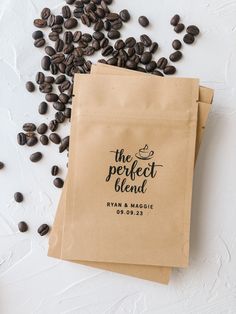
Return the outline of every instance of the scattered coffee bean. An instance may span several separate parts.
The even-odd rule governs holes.
[[[55,113],[55,120],[59,123],[63,123],[64,122],[66,117],[65,116],[63,112],[59,111]]]
[[[46,43],[44,38],[40,38],[36,40],[35,39],[34,46],[38,48],[39,48],[45,45],[45,43]]]
[[[18,228],[20,232],[26,232],[28,230],[28,226],[26,222],[22,221],[18,223]]]
[[[54,144],[58,144],[62,141],[61,140],[60,136],[56,133],[51,133],[49,136],[50,141],[54,143]]]
[[[169,75],[171,75],[175,73],[176,72],[176,68],[173,66],[167,66],[166,68],[165,66],[164,73],[164,74]]]
[[[42,134],[41,135],[46,133],[48,129],[48,126],[44,123],[43,123],[39,125],[37,129],[38,134]]]
[[[34,26],[38,28],[43,28],[47,26],[47,21],[42,19],[35,19],[34,22]]]
[[[22,127],[22,129],[26,132],[34,132],[36,129],[36,125],[33,123],[25,123]]]
[[[64,181],[60,178],[55,178],[53,181],[54,186],[58,188],[62,188],[64,184]]]
[[[64,116],[69,119],[71,118],[71,108],[66,108],[64,112]]]
[[[0,169],[3,169],[4,167],[4,163],[2,162],[0,162]]]
[[[182,57],[182,52],[180,51],[176,51],[169,56],[170,61],[175,62],[179,61]]]
[[[192,35],[193,36],[197,36],[200,32],[198,27],[194,25],[189,25],[191,26],[188,26],[186,30],[188,34]]]
[[[42,31],[38,30],[34,32],[33,31],[32,37],[35,41],[36,40],[44,37],[44,35]]]
[[[51,172],[52,177],[53,176],[57,176],[57,175],[59,171],[59,167],[55,165],[53,167],[52,165]]]
[[[145,68],[147,72],[153,72],[157,66],[157,63],[154,61],[149,62],[151,63],[146,64]]]
[[[46,101],[51,102],[57,102],[58,100],[58,95],[53,93],[50,93],[46,94]]]
[[[41,18],[45,20],[47,20],[51,14],[51,10],[48,8],[44,8],[41,12]]]
[[[23,197],[22,193],[18,192],[17,191],[14,195],[14,197],[15,201],[19,203],[23,201]]]
[[[177,26],[177,24],[178,24],[180,20],[180,16],[177,14],[173,16],[170,22],[171,25],[173,26]]]
[[[57,130],[58,126],[58,122],[55,120],[51,120],[49,123],[49,129],[53,132]]]
[[[108,21],[114,21],[120,18],[119,14],[115,13],[108,13],[106,17]]]
[[[17,136],[17,141],[19,145],[25,145],[27,141],[27,137],[26,137],[25,133],[21,132],[22,133],[18,133]]]
[[[30,160],[33,162],[37,162],[41,160],[42,158],[42,154],[43,153],[37,152],[30,155]]]
[[[73,18],[71,18],[67,19],[64,23],[64,27],[67,29],[71,29],[76,27],[78,23],[77,19]]]
[[[157,44],[159,43],[153,42],[150,47],[149,49],[150,53],[154,54],[158,49],[159,45]]]
[[[159,59],[157,63],[157,68],[162,69],[160,70],[164,70],[166,68],[168,61],[166,58],[163,57]]]
[[[176,25],[174,29],[175,32],[178,33],[182,32],[183,31],[185,27],[184,24],[180,23]]]
[[[51,63],[51,58],[50,60],[49,56],[44,56],[41,61],[41,66],[43,70],[48,71],[49,71]]]
[[[43,236],[46,235],[49,231],[50,229],[48,225],[47,224],[43,224],[38,228],[37,232],[41,235],[39,236]]]
[[[183,39],[183,41],[187,44],[191,44],[195,41],[195,37],[194,36],[190,34],[186,34]]]
[[[164,76],[163,73],[162,74],[159,70],[155,69],[152,73],[154,75],[160,76],[163,77]]]
[[[182,45],[181,41],[176,39],[176,41],[175,39],[172,43],[172,47],[176,50],[177,50],[181,49]]]
[[[48,137],[45,135],[41,135],[39,141],[40,139],[41,144],[44,145],[48,145],[49,141]]]
[[[69,146],[69,141],[70,137],[68,136],[66,136],[66,137],[62,139],[61,144],[59,147],[59,152],[61,153],[66,150]]]
[[[33,92],[35,89],[35,84],[34,86],[33,82],[29,81],[26,83],[26,88],[28,92]]]
[[[140,25],[144,27],[147,27],[149,25],[149,21],[147,17],[145,16],[140,16],[138,20]]]
[[[142,64],[147,64],[151,61],[152,57],[152,54],[149,52],[144,52],[141,57],[141,60],[140,60]]]
[[[120,17],[123,22],[128,22],[130,19],[130,14],[128,10],[124,9],[125,10],[122,10],[119,14]]]
[[[112,29],[112,30],[108,32],[108,38],[111,39],[118,39],[120,36],[120,32],[117,30]]]
[[[38,140],[36,136],[31,136],[27,138],[27,140],[26,145],[30,147],[31,147],[37,144],[38,142]]]
[[[140,38],[141,42],[143,43],[145,47],[150,47],[152,45],[152,41],[148,35],[144,34],[145,35],[141,35]]]
[[[38,108],[38,110],[39,114],[43,115],[47,113],[48,108],[48,104],[45,102],[41,102]]]

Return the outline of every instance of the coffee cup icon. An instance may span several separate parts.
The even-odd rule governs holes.
[[[145,145],[143,148],[139,149],[139,150],[138,154],[137,152],[135,156],[139,159],[144,160],[148,160],[152,158],[154,154],[154,151],[150,151],[148,145]]]

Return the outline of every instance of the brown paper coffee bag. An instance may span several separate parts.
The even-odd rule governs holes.
[[[154,86],[151,77],[122,77],[112,76],[106,81],[107,77],[85,75],[81,76],[77,75],[75,79],[80,84],[80,92],[77,110],[73,117],[73,126],[71,140],[74,144],[70,152],[69,177],[67,200],[67,214],[65,218],[62,252],[62,257],[66,259],[92,261],[185,267],[188,263],[189,227],[193,170],[197,120],[198,80],[190,79],[176,79],[156,78]]]

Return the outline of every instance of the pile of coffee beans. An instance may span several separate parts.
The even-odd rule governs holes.
[[[117,13],[110,9],[113,0],[67,0],[58,16],[47,7],[42,10],[40,16],[33,21],[34,26],[39,29],[32,33],[35,48],[43,49],[45,54],[41,60],[41,68],[35,77],[35,82],[38,86],[39,91],[45,95],[45,99],[38,105],[38,114],[45,115],[48,111],[48,107],[52,105],[55,111],[54,117],[48,124],[44,122],[37,126],[33,123],[26,123],[22,126],[23,130],[17,136],[17,141],[19,145],[35,146],[39,142],[43,145],[47,145],[51,142],[58,147],[59,154],[69,149],[69,136],[62,138],[57,132],[58,127],[71,118],[71,106],[73,94],[73,77],[75,73],[89,73],[93,62],[88,58],[99,52],[103,58],[98,58],[98,62],[160,76],[176,74],[176,67],[172,64],[182,59],[183,55],[180,50],[183,44],[178,38],[172,42],[173,51],[168,58],[161,56],[156,60],[155,54],[159,48],[159,44],[151,39],[148,34],[140,34],[139,38],[130,37],[122,38],[121,30],[124,24],[131,20],[131,16],[128,10],[124,9]],[[186,28],[186,33],[183,38],[183,43],[192,44],[199,33],[198,26],[191,25]],[[177,14],[169,20],[176,33],[182,33],[186,26],[180,22],[180,16]],[[147,30],[150,23],[146,16],[140,16],[137,22]],[[43,156],[41,152],[37,151],[30,155],[29,159],[33,162],[39,162]],[[55,187],[62,188],[65,181],[57,177],[52,181]],[[26,89],[32,93],[36,88],[34,82],[26,82]],[[79,30],[82,24],[94,30],[92,34]],[[58,166],[54,165],[51,169],[52,176],[57,176],[59,171]],[[50,30],[48,36],[42,32],[45,28]]]

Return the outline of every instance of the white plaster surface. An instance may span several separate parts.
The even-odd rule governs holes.
[[[195,45],[183,47],[184,58],[178,65],[178,75],[200,77],[201,83],[215,89],[215,98],[197,164],[194,186],[191,233],[191,254],[189,269],[174,270],[169,286],[167,286],[60,261],[46,257],[48,237],[40,238],[36,231],[41,223],[52,223],[60,193],[52,184],[50,169],[53,164],[57,164],[65,169],[66,153],[59,156],[55,144],[44,148],[38,144],[34,149],[16,145],[16,135],[21,129],[22,123],[32,121],[36,123],[48,121],[53,117],[53,109],[46,117],[38,116],[37,108],[43,97],[39,92],[28,94],[24,88],[26,80],[34,80],[35,74],[39,68],[43,50],[34,48],[31,36],[33,31],[32,20],[37,17],[44,6],[49,6],[55,13],[59,11],[64,2],[57,0],[0,0],[0,159],[7,165],[0,173],[0,314],[57,314],[61,313],[84,314],[236,314],[236,131],[236,0],[145,0],[114,0],[114,10],[129,9],[132,14],[132,22],[126,25],[122,32],[123,36],[147,32],[160,43],[160,49],[156,57],[171,53],[171,40],[183,37],[175,34],[169,24],[170,17],[178,12],[186,25],[198,24],[202,32]],[[44,159],[36,165],[29,162],[29,155],[38,149],[44,153]],[[151,25],[146,31],[137,24],[137,17],[144,14],[150,18]],[[27,221],[30,227],[29,232],[22,234],[18,233],[17,223],[21,220]],[[13,196],[15,191],[21,191],[26,199],[20,204],[14,203]],[[60,135],[67,134],[66,129],[59,129]],[[61,175],[65,177],[65,170]]]

